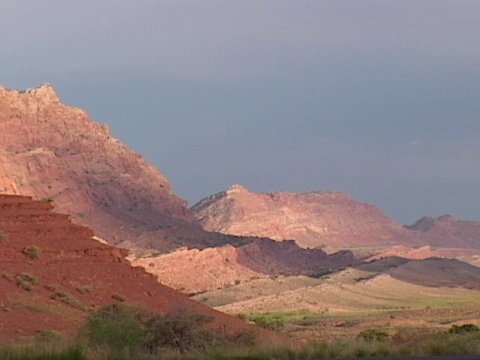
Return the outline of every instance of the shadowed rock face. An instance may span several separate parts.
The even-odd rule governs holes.
[[[173,195],[169,181],[140,155],[135,153],[112,136],[107,126],[92,122],[84,110],[63,105],[51,85],[45,84],[38,88],[21,92],[0,87],[0,193],[29,195],[35,198],[53,201],[58,211],[71,214],[75,222],[92,227],[98,235],[112,243],[134,246],[151,246],[159,248],[175,247],[178,237],[193,238],[193,233],[201,228],[193,223],[194,217],[187,207],[187,202]]]
[[[258,194],[253,193],[238,185],[234,185],[228,190],[205,199],[193,206],[192,210],[196,212],[198,221],[206,230],[235,235],[268,237],[277,240],[295,239],[298,244],[303,247],[333,246],[338,247],[349,247],[373,245],[385,246],[393,243],[405,231],[401,226],[390,219],[377,208],[371,205],[362,203],[341,192],[317,192],[295,193],[278,192]]]
[[[66,215],[54,213],[50,204],[32,200],[26,197],[0,195],[0,262],[1,266],[0,287],[0,343],[5,341],[33,335],[43,330],[54,330],[74,334],[83,323],[88,311],[97,309],[106,304],[113,304],[124,300],[134,304],[142,305],[153,311],[165,313],[187,310],[215,317],[214,325],[233,333],[252,327],[244,322],[213,310],[190,299],[186,296],[158,283],[155,277],[138,268],[132,268],[128,261],[124,258],[126,251],[100,243],[92,239],[93,233],[90,229],[72,223]],[[30,274],[38,283],[29,291],[17,284],[17,277],[21,274]],[[53,295],[59,292],[69,295],[69,302],[54,299]],[[26,250],[35,246],[37,257],[29,256]],[[266,331],[259,330],[263,336],[270,337]]]

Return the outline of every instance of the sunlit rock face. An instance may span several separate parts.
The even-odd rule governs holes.
[[[298,193],[276,192],[256,194],[239,185],[235,185],[224,192],[212,196],[202,200],[192,208],[197,214],[198,221],[206,230],[235,235],[268,237],[279,241],[293,239],[302,247],[322,247],[326,246],[343,247],[351,247],[371,245],[386,245],[393,244],[404,229],[374,206],[362,203],[342,192],[321,191]]]
[[[22,92],[0,87],[0,194],[22,194],[52,202],[58,211],[71,214],[74,221],[93,228],[97,234],[111,243],[163,247],[170,247],[174,237],[171,229],[177,227],[200,229],[193,222],[194,217],[187,207],[187,202],[173,195],[170,183],[166,177],[140,155],[134,152],[111,135],[108,127],[92,121],[84,110],[63,105],[50,83]]]

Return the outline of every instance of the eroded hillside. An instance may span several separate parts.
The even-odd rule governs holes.
[[[93,233],[90,229],[72,223],[67,216],[52,212],[52,206],[45,202],[34,201],[26,197],[0,195],[0,341],[11,340],[52,330],[73,335],[83,323],[86,315],[106,304],[125,302],[142,305],[151,310],[161,313],[173,313],[177,311],[190,311],[215,317],[214,325],[234,333],[251,327],[241,320],[227,316],[190,299],[186,296],[158,283],[154,276],[139,268],[133,268],[125,258],[125,251],[99,242],[92,239]],[[267,332],[260,330],[261,335],[268,336]]]

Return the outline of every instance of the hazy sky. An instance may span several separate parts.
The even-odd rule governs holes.
[[[0,84],[19,90],[51,82],[65,103],[87,109],[95,121],[109,124],[114,135],[155,164],[171,181],[177,194],[193,203],[238,182],[256,192],[275,191],[342,190],[363,201],[378,205],[390,216],[403,223],[412,223],[423,215],[439,216],[448,212],[461,219],[480,220],[480,1],[443,0],[325,1],[278,0],[196,1],[87,0],[77,1],[0,0]]]

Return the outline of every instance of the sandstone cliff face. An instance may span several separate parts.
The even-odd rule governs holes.
[[[207,230],[236,235],[267,237],[277,240],[283,240],[294,239],[300,246],[312,248],[322,246],[345,247],[368,246],[385,246],[396,243],[398,238],[405,232],[402,226],[390,219],[377,208],[371,205],[362,203],[341,192],[317,192],[295,193],[277,192],[258,194],[254,193],[239,185],[235,185],[226,191],[204,199],[191,208],[197,213],[198,222]]]
[[[134,246],[137,245],[170,248],[178,237],[175,232],[187,232],[200,228],[192,223],[193,217],[185,201],[175,196],[167,179],[140,155],[133,152],[110,134],[108,127],[91,121],[85,111],[62,104],[51,85],[45,84],[38,88],[21,92],[0,87],[0,194],[22,194],[53,202],[58,211],[71,214],[75,222],[92,227],[98,235],[112,243]]]

